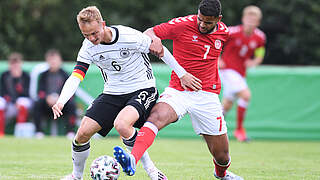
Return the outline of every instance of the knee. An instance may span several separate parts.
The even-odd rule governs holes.
[[[120,136],[122,133],[123,132],[130,130],[130,125],[126,123],[122,120],[121,119],[117,119],[114,121],[114,125],[115,129],[119,132]]]
[[[165,117],[167,116],[158,112],[152,112],[148,118],[147,121],[153,123],[159,130],[165,126],[166,124],[166,123],[165,119],[169,117]]]
[[[83,129],[79,129],[77,132],[75,139],[78,143],[83,144],[81,143],[85,143],[89,141],[91,137],[90,133],[86,131]]]
[[[223,102],[223,108],[224,112],[228,112],[232,107],[233,103],[233,101],[228,99],[224,99]]]
[[[224,111],[228,112],[231,108],[233,103],[232,102],[228,102],[228,103],[223,104]]]
[[[4,110],[6,105],[6,100],[4,98],[0,97],[0,110]]]
[[[173,108],[169,105],[165,103],[159,102],[161,103],[158,103],[153,107],[149,116],[147,120],[148,121],[154,124],[159,130],[166,126],[167,125],[178,120],[178,118],[177,114]]]
[[[249,102],[251,98],[251,93],[249,89],[247,89],[245,90],[239,94],[239,97],[244,100],[244,101]]]
[[[249,102],[251,99],[251,94],[249,94],[247,95],[242,98],[244,101]]]

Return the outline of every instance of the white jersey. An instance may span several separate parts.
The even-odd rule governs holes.
[[[94,45],[89,40],[85,39],[78,54],[77,61],[83,62],[89,64],[93,63],[100,68],[104,82],[104,89],[103,93],[117,95],[130,93],[143,88],[155,87],[155,80],[148,55],[151,42],[151,38],[137,30],[120,25],[116,26],[108,27],[112,33],[112,41],[109,43]]]

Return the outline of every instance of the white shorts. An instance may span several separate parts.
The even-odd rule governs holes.
[[[223,116],[221,103],[217,94],[204,91],[179,91],[173,88],[167,87],[164,92],[160,96],[159,102],[164,102],[168,104],[173,108],[180,119],[187,113],[189,113],[192,123],[194,130],[197,134],[215,135],[219,135],[227,133],[226,123]]]
[[[222,82],[223,88],[223,97],[232,101],[235,100],[236,96],[236,94],[243,90],[248,88],[246,81],[247,80],[236,71],[231,69],[226,69],[224,70],[220,70],[220,77]]]

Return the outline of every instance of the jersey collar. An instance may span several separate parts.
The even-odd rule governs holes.
[[[107,43],[103,42],[100,44],[107,45],[111,45],[117,42],[119,38],[119,32],[118,28],[114,27],[108,27],[106,28],[110,28],[110,29],[112,33],[112,38],[111,42]]]

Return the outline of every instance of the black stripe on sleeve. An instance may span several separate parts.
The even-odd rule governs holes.
[[[75,67],[74,66],[74,70],[79,70],[83,72],[85,75],[89,67],[89,64],[81,62],[78,61]]]

